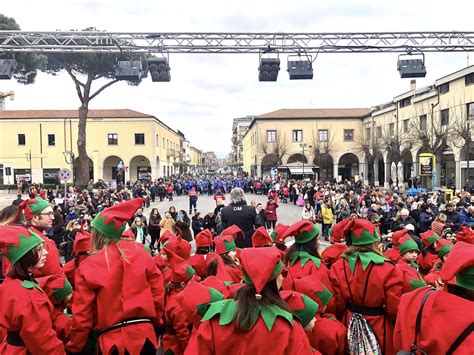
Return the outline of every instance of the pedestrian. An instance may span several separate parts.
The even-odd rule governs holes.
[[[203,221],[203,225],[204,229],[209,229],[213,234],[214,232],[216,227],[214,211],[213,210],[209,210],[207,214],[204,217]]]
[[[197,234],[204,230],[204,221],[202,217],[201,216],[201,212],[198,211],[197,210],[192,218],[192,227],[194,238],[198,235]]]
[[[419,267],[416,263],[417,258],[419,253],[419,249],[417,243],[411,238],[406,234],[399,239],[398,243],[400,254],[400,258],[397,264],[397,266],[402,273],[403,283],[402,294],[413,291],[418,288],[426,286],[426,282],[425,281],[419,272]]]
[[[134,221],[131,226],[131,229],[133,233],[135,242],[142,244],[145,244],[146,238],[148,235],[147,227],[143,224],[142,220],[140,217],[136,217]]]
[[[0,288],[0,327],[9,334],[1,340],[0,353],[5,354],[42,354],[61,355],[65,353],[64,346],[61,340],[59,340],[52,324],[53,307],[45,293],[41,289],[33,276],[34,269],[42,269],[48,256],[48,252],[41,237],[33,231],[20,226],[0,226],[0,246],[5,252],[4,256],[8,259],[12,267]]]
[[[169,212],[172,218],[176,221],[177,212],[175,206],[170,206],[169,211]]]
[[[181,231],[182,237],[186,241],[190,242],[194,239],[193,238],[191,231],[191,220],[187,214],[185,210],[180,210],[177,215],[176,218],[176,223],[175,228],[179,229]]]
[[[159,246],[159,241],[161,229],[160,224],[162,218],[157,208],[153,208],[150,213],[149,219],[149,223],[148,232],[150,236],[150,247],[152,251],[156,249],[157,247],[157,243]]]
[[[190,191],[188,192],[189,202],[189,213],[190,215],[193,211],[195,212],[197,211],[197,207],[198,193],[195,188],[196,187],[192,187]]]
[[[63,270],[68,280],[74,288],[75,282],[75,275],[76,271],[80,265],[89,255],[92,251],[92,236],[89,232],[85,231],[81,231],[76,234],[72,251],[73,259],[68,262],[64,265]]]
[[[348,328],[347,346],[351,351],[355,348],[364,346],[364,341],[370,338],[376,341],[368,348],[363,348],[356,352],[393,354],[394,350],[393,343],[393,325],[395,320],[403,284],[401,273],[394,264],[383,257],[379,248],[380,238],[378,231],[374,225],[365,219],[350,219],[344,228],[346,244],[348,248],[341,258],[332,265],[330,275],[336,303],[337,316]],[[359,326],[364,328],[364,333],[354,333],[355,329],[351,326]]]
[[[276,225],[278,217],[277,216],[277,209],[279,206],[275,199],[270,195],[269,196],[269,197],[265,207],[265,211],[267,219],[266,225],[267,229],[274,229]]]
[[[155,331],[160,328],[164,309],[164,288],[162,275],[158,270],[152,257],[142,246],[131,240],[121,239],[127,222],[143,204],[143,198],[136,198],[106,209],[99,213],[92,222],[93,245],[96,252],[83,261],[76,273],[76,285],[72,308],[74,314],[72,323],[70,340],[66,347],[69,352],[80,352],[84,350],[89,335],[93,329],[98,335],[98,352],[108,355],[114,351],[122,355],[126,350],[131,354],[154,353],[159,346]]]
[[[474,245],[458,242],[451,250],[451,256],[447,259],[440,276],[442,281],[437,291],[427,287],[420,288],[401,297],[394,335],[394,350],[405,350],[406,354],[414,348],[426,354],[471,354],[474,347],[474,338],[473,334],[474,314],[473,310],[474,304]]]
[[[261,203],[257,203],[256,207],[256,211],[255,228],[257,229],[263,226],[264,227],[266,228],[267,224],[267,215]]]
[[[316,218],[313,207],[308,203],[306,203],[302,211],[302,220],[306,220],[312,223],[314,223],[316,222]]]
[[[334,212],[332,207],[329,201],[329,199],[324,199],[321,208],[322,229],[322,233],[324,237],[325,240],[328,241],[329,236],[328,234],[329,230],[334,222]]]
[[[243,279],[243,275],[241,270],[240,263],[236,256],[236,250],[237,248],[233,237],[229,235],[223,234],[223,235],[214,239],[215,249],[216,254],[218,254],[224,262],[226,271],[228,272],[232,279],[232,282],[239,283]]]
[[[256,212],[254,207],[247,205],[244,192],[241,188],[234,188],[230,193],[230,204],[222,209],[221,212],[222,224],[224,229],[234,225],[238,226],[244,233],[244,238],[236,238],[236,247],[243,248],[251,247],[251,237],[255,231],[254,227],[256,218]]]
[[[303,328],[289,311],[287,304],[280,297],[278,291],[283,279],[283,264],[280,259],[280,253],[274,248],[248,248],[241,252],[242,265],[246,274],[245,285],[240,288],[235,295],[235,299],[231,299],[213,303],[203,318],[196,335],[196,340],[193,346],[186,349],[186,354],[198,354],[202,355],[213,354],[219,355],[230,354],[261,354],[269,352],[269,343],[272,347],[271,354],[313,354]],[[265,309],[273,311],[266,313]]]

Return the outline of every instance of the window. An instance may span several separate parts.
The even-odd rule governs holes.
[[[382,128],[383,127],[379,126],[377,128],[377,138],[381,138],[382,136]]]
[[[390,123],[389,126],[389,133],[391,137],[392,135],[392,138],[395,134],[395,125],[394,123]]]
[[[470,120],[474,119],[474,102],[472,103],[468,103],[467,106],[467,116],[469,120]]]
[[[302,130],[293,130],[293,142],[302,142]]]
[[[449,123],[449,109],[443,109],[445,110],[441,110],[440,114],[440,118],[441,124],[442,126],[450,124]]]
[[[439,94],[443,94],[449,92],[449,82],[447,83],[441,84],[438,88]]]
[[[145,135],[142,133],[135,133],[135,144],[138,145],[144,145],[145,143]]]
[[[112,134],[108,134],[108,145],[117,145],[118,143],[118,134],[114,133]]]
[[[474,73],[470,73],[465,76],[465,85],[467,85],[474,84]]]
[[[328,130],[326,129],[323,129],[319,130],[319,141],[322,142],[327,142],[328,140]]]
[[[368,127],[366,129],[366,138],[371,138],[371,129],[372,128]]]
[[[157,133],[156,138],[156,146],[159,147],[159,136]]]
[[[344,129],[344,141],[353,141],[354,137],[354,130],[352,129]]]
[[[26,145],[26,135],[24,134],[18,134],[18,145]]]
[[[48,146],[55,146],[55,135],[53,134],[48,134]]]
[[[276,131],[274,130],[267,130],[267,143],[277,142],[276,141]]]
[[[400,108],[405,107],[411,105],[411,97],[409,97],[404,99],[403,99],[399,101]]]
[[[419,116],[420,122],[420,129],[423,130],[427,130],[427,116],[426,114]]]
[[[407,133],[409,130],[409,119],[405,119],[403,122],[403,125],[404,133]]]

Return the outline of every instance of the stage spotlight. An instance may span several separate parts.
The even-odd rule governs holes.
[[[118,60],[115,75],[116,80],[136,81],[140,80],[141,76],[142,68],[142,61],[119,61]]]
[[[277,81],[278,75],[278,73],[280,69],[280,59],[278,58],[261,58],[260,60],[260,64],[258,69],[259,71],[259,81]]]
[[[11,79],[17,66],[17,63],[15,59],[0,59],[0,79],[7,80]]]
[[[288,67],[287,71],[289,72],[289,79],[292,80],[313,79],[313,71],[311,57],[306,55],[307,59],[302,59],[299,55],[294,61],[295,56],[288,56]]]
[[[170,82],[171,77],[170,74],[170,69],[169,64],[167,58],[149,58],[147,61],[151,78],[153,82]]]
[[[411,58],[412,54],[408,53],[410,54],[405,54],[399,55],[397,65],[397,69],[399,72],[401,78],[412,78],[425,77],[427,73],[425,65],[424,55],[425,54],[421,53],[422,58]],[[403,59],[407,57],[405,56],[410,56],[410,59]]]

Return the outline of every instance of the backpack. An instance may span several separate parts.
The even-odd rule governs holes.
[[[346,341],[348,354],[355,355],[371,354],[376,355],[383,354],[383,350],[381,348],[376,335],[372,327],[362,314],[352,310],[352,311],[347,330]],[[363,308],[369,279],[371,272],[373,268],[373,264],[371,264],[368,271],[362,298],[362,305],[358,308]],[[353,299],[351,289],[349,284],[345,264],[344,266],[344,273],[346,280],[351,300]]]

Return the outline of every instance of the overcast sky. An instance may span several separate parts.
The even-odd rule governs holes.
[[[315,63],[314,80],[289,81],[285,63],[286,57],[282,55],[282,68],[276,83],[258,83],[258,55],[205,55],[175,54],[170,56],[172,83],[152,83],[149,77],[138,87],[132,87],[123,82],[118,83],[105,91],[90,103],[90,109],[110,109],[127,108],[154,115],[175,129],[181,130],[194,146],[205,151],[213,150],[222,158],[230,151],[232,118],[255,114],[263,114],[282,108],[331,108],[368,107],[389,101],[395,96],[408,90],[410,79],[400,79],[396,68],[397,54],[320,54]],[[253,0],[227,1],[196,1],[116,0],[112,1],[78,0],[23,0],[9,1],[3,0],[0,13],[15,18],[23,30],[44,31],[78,29],[93,27],[108,31],[135,32],[319,32],[472,30],[472,6],[469,1],[452,0],[440,6],[428,1],[344,0],[257,1]],[[80,105],[72,81],[64,74],[54,77],[40,73],[34,85],[23,86],[12,81],[0,81],[0,91],[15,90],[15,100],[6,102],[7,109],[75,109]],[[468,62],[466,53],[426,54],[427,77],[417,80],[418,87],[432,84],[434,80],[466,66]],[[471,53],[470,64],[474,64],[474,53]]]

